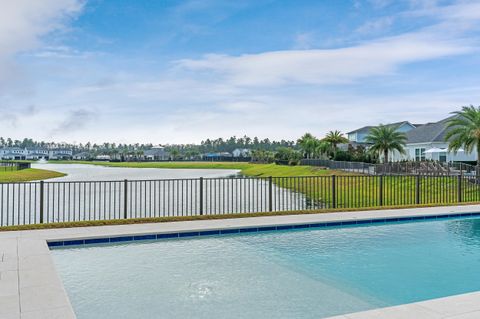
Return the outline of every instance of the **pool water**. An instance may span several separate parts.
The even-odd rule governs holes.
[[[417,222],[381,224],[320,229],[279,231],[182,239],[176,239],[97,246],[53,249],[52,255],[78,318],[82,319],[105,318],[318,318],[464,293],[480,290],[480,217]]]

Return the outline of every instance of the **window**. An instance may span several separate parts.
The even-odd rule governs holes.
[[[415,149],[415,161],[424,161],[426,160],[425,151],[427,149],[423,148],[419,148]]]

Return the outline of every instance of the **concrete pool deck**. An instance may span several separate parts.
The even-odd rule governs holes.
[[[467,206],[458,206],[389,210],[326,213],[320,214],[273,216],[232,219],[174,222],[166,223],[124,225],[23,231],[0,232],[0,319],[20,319],[63,319],[76,318],[61,280],[56,271],[47,242],[69,240],[87,239],[131,235],[141,235],[226,229],[233,229],[253,227],[303,224],[385,218],[394,218],[479,212],[480,205],[471,205]],[[385,318],[399,319],[408,318],[451,318],[459,319],[480,318],[480,291],[467,294],[357,313],[337,316],[331,318],[342,319]]]

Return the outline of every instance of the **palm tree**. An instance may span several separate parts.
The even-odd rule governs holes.
[[[395,127],[380,125],[380,126],[372,128],[369,133],[365,138],[365,142],[372,144],[369,150],[380,155],[383,154],[384,156],[384,163],[388,163],[388,158],[389,152],[397,151],[402,154],[406,153],[405,152],[406,137],[404,133],[400,132],[397,132]]]
[[[320,158],[323,156],[328,156],[331,150],[331,146],[328,142],[321,140],[323,141],[318,141],[317,145],[315,147],[314,152],[314,156]]]
[[[297,144],[299,145],[303,153],[306,158],[310,158],[313,155],[318,144],[318,139],[311,134],[309,133],[305,133],[301,138],[297,140]]]
[[[448,150],[456,153],[463,147],[467,153],[471,153],[474,149],[477,153],[477,172],[480,168],[480,106],[476,107],[471,105],[469,106],[464,106],[461,111],[451,112],[457,116],[455,116],[448,120],[447,128],[449,129],[445,137],[445,139],[449,144]]]
[[[336,130],[334,131],[330,131],[323,140],[324,141],[330,144],[333,150],[334,154],[336,154],[337,148],[339,144],[344,144],[349,142],[340,131]]]

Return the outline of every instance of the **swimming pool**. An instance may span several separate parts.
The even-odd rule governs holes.
[[[470,217],[427,221],[348,226],[303,230],[291,230],[127,243],[52,249],[52,255],[78,318],[240,318],[263,317],[288,318],[318,318],[470,292],[480,290],[480,217]]]

